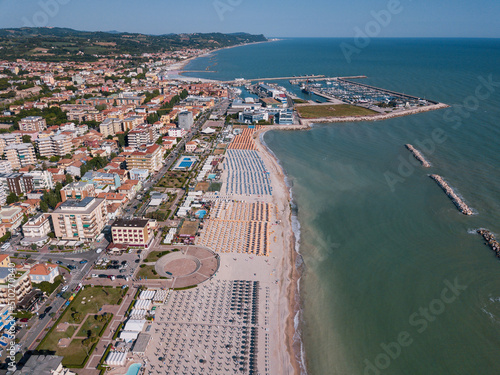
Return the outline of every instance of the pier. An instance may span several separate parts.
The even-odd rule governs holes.
[[[419,150],[418,150],[413,146],[410,144],[405,144],[405,146],[413,155],[422,165],[423,167],[427,168],[431,167],[431,165],[424,157]]]
[[[305,76],[283,77],[260,78],[250,79],[237,79],[229,81],[223,81],[224,84],[237,85],[239,86],[253,82],[267,81],[290,80],[306,81],[309,80],[325,78],[325,76],[323,75],[305,75]]]
[[[486,243],[495,253],[497,258],[500,258],[500,245],[493,234],[489,231],[485,229],[478,229],[476,232],[482,236],[486,242]]]
[[[456,206],[462,214],[467,215],[473,215],[473,211],[468,206],[453,190],[442,177],[436,174],[432,174],[428,176],[435,181],[443,190]]]

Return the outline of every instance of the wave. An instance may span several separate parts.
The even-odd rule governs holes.
[[[261,143],[273,157],[283,172],[285,184],[289,192],[291,209],[291,225],[295,240],[295,244],[294,248],[297,254],[296,263],[296,267],[299,272],[301,270],[304,262],[300,252],[301,226],[297,215],[298,211],[298,207],[293,198],[293,180],[288,176],[279,159],[266,143],[264,137],[265,131],[259,135]],[[296,310],[294,318],[294,328],[293,343],[298,343],[300,350],[298,361],[300,368],[301,375],[307,375],[306,361],[306,357],[303,340],[301,327],[303,322],[303,313],[300,301],[300,282],[302,277],[301,276],[297,278],[296,298],[299,302],[299,306]]]

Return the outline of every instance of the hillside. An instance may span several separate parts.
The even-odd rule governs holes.
[[[81,31],[65,28],[18,28],[0,29],[0,60],[13,60],[20,58],[42,61],[65,61],[69,60],[82,61],[93,61],[102,56],[122,54],[139,55],[143,53],[174,51],[184,48],[205,49],[212,49],[237,45],[244,43],[258,42],[268,40],[262,35],[253,35],[245,33],[224,34],[218,33],[171,34],[161,35],[150,35],[134,33],[100,32]]]

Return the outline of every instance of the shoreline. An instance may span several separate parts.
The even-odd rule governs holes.
[[[299,117],[300,123],[306,125],[311,125],[317,123],[325,123],[348,122],[377,121],[385,120],[393,118],[400,117],[417,114],[450,107],[450,106],[444,103],[436,104],[424,107],[396,112],[367,116],[357,116],[335,117],[330,117],[312,118],[308,119]]]
[[[261,152],[266,160],[273,164],[273,169],[276,170],[278,179],[283,190],[285,198],[288,203],[284,217],[285,222],[284,225],[285,232],[291,233],[286,242],[284,251],[285,256],[283,260],[283,277],[280,286],[280,294],[286,296],[287,304],[283,312],[285,341],[285,348],[290,360],[291,365],[293,369],[293,373],[298,375],[307,373],[302,340],[294,320],[301,311],[300,307],[299,284],[301,276],[301,270],[297,266],[297,261],[300,255],[297,243],[297,236],[293,229],[292,220],[293,214],[290,209],[291,203],[291,189],[286,182],[286,176],[282,167],[277,158],[264,142],[263,137],[266,132],[272,130],[303,130],[311,128],[307,125],[298,125],[274,126],[270,125],[256,130],[253,137],[259,152]]]

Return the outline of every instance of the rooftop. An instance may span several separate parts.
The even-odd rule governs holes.
[[[147,219],[117,219],[112,225],[112,227],[144,227],[148,225],[149,220]]]
[[[45,375],[52,375],[58,368],[62,363],[63,356],[47,355],[32,355],[28,360],[21,370],[17,370],[14,375],[30,374]]]

